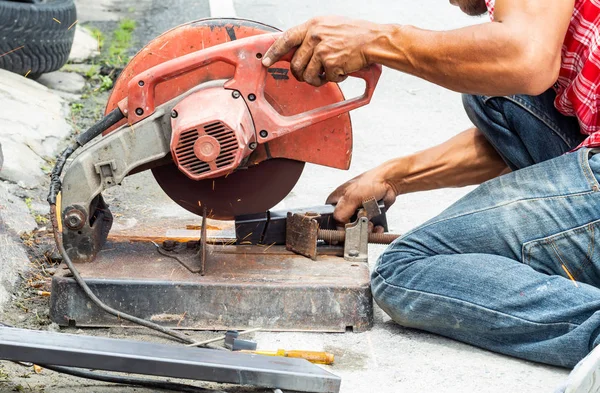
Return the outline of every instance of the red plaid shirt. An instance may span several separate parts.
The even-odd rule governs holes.
[[[558,111],[567,116],[576,116],[579,122],[582,133],[589,136],[577,147],[600,147],[600,4],[600,0],[576,0],[573,14],[562,48],[562,59],[559,77],[555,86],[557,94],[555,105]],[[494,6],[495,0],[486,0],[491,20],[493,21]]]

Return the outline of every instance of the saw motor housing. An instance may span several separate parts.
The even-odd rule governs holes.
[[[252,117],[244,101],[237,92],[232,92],[222,88],[212,88],[195,93],[184,99],[174,107],[171,113],[172,120],[171,153],[173,159],[179,170],[192,180],[201,180],[224,176],[236,170],[257,146],[254,126],[252,121]]]

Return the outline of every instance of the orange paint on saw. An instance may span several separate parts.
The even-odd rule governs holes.
[[[106,108],[107,113],[115,108],[122,99],[127,97],[129,81],[137,75],[154,66],[184,55],[233,40],[275,31],[272,27],[248,21],[231,19],[223,20],[216,19],[192,22],[175,28],[163,34],[152,41],[137,54],[124,69],[116,83]],[[269,154],[274,158],[285,158],[347,170],[350,164],[352,149],[352,136],[350,118],[346,112],[336,117],[311,125],[292,133],[268,141],[268,152],[263,144],[251,157],[254,164],[267,159]],[[290,116],[343,101],[343,94],[336,84],[330,83],[318,88],[296,81],[289,70],[289,62],[280,62],[269,68],[264,94],[267,101],[283,116]],[[177,96],[202,83],[214,80],[229,79],[233,77],[234,69],[232,65],[221,62],[211,64],[157,85],[155,92],[155,104],[159,105]]]

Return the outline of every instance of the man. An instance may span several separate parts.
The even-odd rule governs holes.
[[[330,81],[340,82],[349,74],[376,62],[465,94],[463,100],[467,112],[475,126],[440,145],[416,154],[388,161],[340,186],[328,199],[337,204],[335,218],[344,223],[366,197],[374,196],[391,205],[399,194],[438,188],[484,183],[435,218],[401,237],[382,254],[372,274],[372,291],[377,302],[398,324],[433,332],[508,355],[570,368],[586,357],[570,375],[566,392],[600,392],[600,349],[591,352],[600,342],[600,157],[593,148],[600,147],[600,0],[495,0],[449,0],[470,16],[490,12],[492,22],[444,32],[425,31],[411,26],[385,25],[336,17],[316,18],[286,32],[264,56],[263,63],[268,67],[293,48],[297,48],[291,64],[292,73],[299,80],[318,86]]]

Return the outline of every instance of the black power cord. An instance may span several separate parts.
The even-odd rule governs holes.
[[[55,239],[58,249],[62,256],[65,263],[73,275],[75,280],[92,302],[106,312],[117,317],[128,321],[163,333],[185,343],[191,344],[195,342],[187,336],[176,331],[146,320],[133,316],[110,307],[100,300],[91,290],[79,273],[72,262],[65,249],[58,231],[58,214],[61,213],[56,211],[56,202],[58,193],[61,191],[62,185],[60,178],[65,165],[68,159],[78,148],[83,146],[101,133],[117,123],[125,117],[118,108],[109,113],[109,114],[78,137],[76,143],[64,150],[58,158],[51,174],[51,183],[49,193],[47,200],[50,205],[51,220]]]
[[[220,391],[198,387],[191,385],[148,379],[149,378],[128,377],[95,372],[69,367],[41,365],[41,367],[60,373],[82,378],[105,382],[136,386],[154,389],[167,390],[194,393],[204,393],[208,392],[213,393],[226,393]]]
[[[65,263],[73,275],[75,280],[90,300],[104,311],[117,317],[160,332],[185,343],[192,344],[196,342],[187,336],[176,331],[117,310],[110,307],[103,302],[93,293],[72,262],[65,249],[58,231],[58,224],[56,206],[57,197],[61,190],[62,186],[60,178],[65,165],[69,157],[78,149],[124,118],[118,107],[76,139],[78,140],[63,151],[59,156],[51,174],[51,183],[47,200],[50,205],[51,220],[56,243]],[[216,391],[182,384],[171,383],[140,378],[125,377],[86,371],[74,368],[50,365],[42,367],[59,372],[89,379],[93,379],[102,381],[160,389],[168,389],[189,392],[201,392]]]

